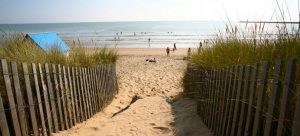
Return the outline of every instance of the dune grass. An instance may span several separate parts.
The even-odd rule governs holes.
[[[34,62],[35,63],[44,63],[59,64],[71,66],[94,67],[100,64],[106,64],[115,63],[117,59],[118,55],[115,51],[104,48],[95,49],[95,51],[91,53],[87,52],[83,45],[80,45],[80,41],[78,45],[72,45],[75,47],[71,47],[71,50],[67,53],[62,52],[58,47],[54,45],[47,53],[39,47],[35,45],[30,41],[25,39],[23,34],[19,33],[16,33],[12,35],[5,35],[0,41],[0,58],[6,59],[9,61],[27,62],[30,63]]]
[[[251,33],[250,38],[245,36],[241,31],[238,35],[237,29],[234,29],[230,32],[229,32],[223,36],[218,37],[212,41],[212,46],[199,49],[196,53],[192,54],[189,63],[199,66],[216,68],[221,67],[230,66],[240,64],[244,65],[257,63],[263,61],[274,61],[278,59],[285,60],[292,58],[300,59],[300,39],[299,35],[297,31],[291,32],[288,33],[286,30],[279,30],[278,34],[275,38],[268,35],[262,36],[257,34],[257,30]]]

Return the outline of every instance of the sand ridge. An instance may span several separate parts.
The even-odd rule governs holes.
[[[180,98],[180,94],[183,91],[180,82],[187,63],[186,61],[182,60],[183,56],[174,56],[170,57],[162,56],[137,55],[121,56],[117,62],[117,73],[119,90],[119,94],[117,94],[111,104],[102,111],[95,115],[90,119],[77,125],[71,129],[66,131],[62,131],[54,135],[70,136],[68,135],[82,136],[151,136],[162,136],[185,135],[211,135],[210,131],[206,128],[196,114],[196,102],[190,99]],[[125,110],[112,117],[113,114],[118,112],[128,106],[135,95],[142,99],[138,99]],[[156,57],[157,62],[153,63],[147,62],[146,59],[152,59]],[[179,100],[174,102],[175,98]],[[194,126],[190,126],[191,123]]]

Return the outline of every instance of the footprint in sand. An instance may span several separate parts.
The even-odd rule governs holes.
[[[152,127],[155,129],[161,130],[162,133],[168,133],[172,131],[168,128],[166,127],[165,127]]]
[[[99,128],[97,127],[92,127],[88,128],[91,129],[95,131],[99,130]]]
[[[157,124],[153,123],[148,123],[152,126],[155,126]]]

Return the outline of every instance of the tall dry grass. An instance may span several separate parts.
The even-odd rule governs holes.
[[[0,58],[6,59],[9,61],[27,62],[32,63],[32,62],[39,63],[44,63],[59,64],[71,66],[94,67],[100,64],[104,64],[115,63],[117,59],[118,55],[115,51],[104,48],[100,49],[95,49],[95,52],[91,53],[87,52],[83,45],[79,43],[78,45],[74,45],[68,53],[64,53],[57,46],[53,45],[51,49],[47,53],[39,47],[32,43],[32,41],[25,39],[23,34],[19,33],[14,34],[6,35],[0,40]]]

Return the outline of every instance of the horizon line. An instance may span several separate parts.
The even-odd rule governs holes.
[[[75,23],[110,23],[127,22],[207,22],[211,21],[220,22],[225,22],[221,20],[139,20],[133,21],[129,20],[127,21],[82,21],[74,22],[76,21],[64,22],[33,22],[17,23],[0,23],[0,25],[10,25],[27,24],[56,24],[61,23],[59,24]],[[237,22],[239,21],[235,21],[233,22]]]

